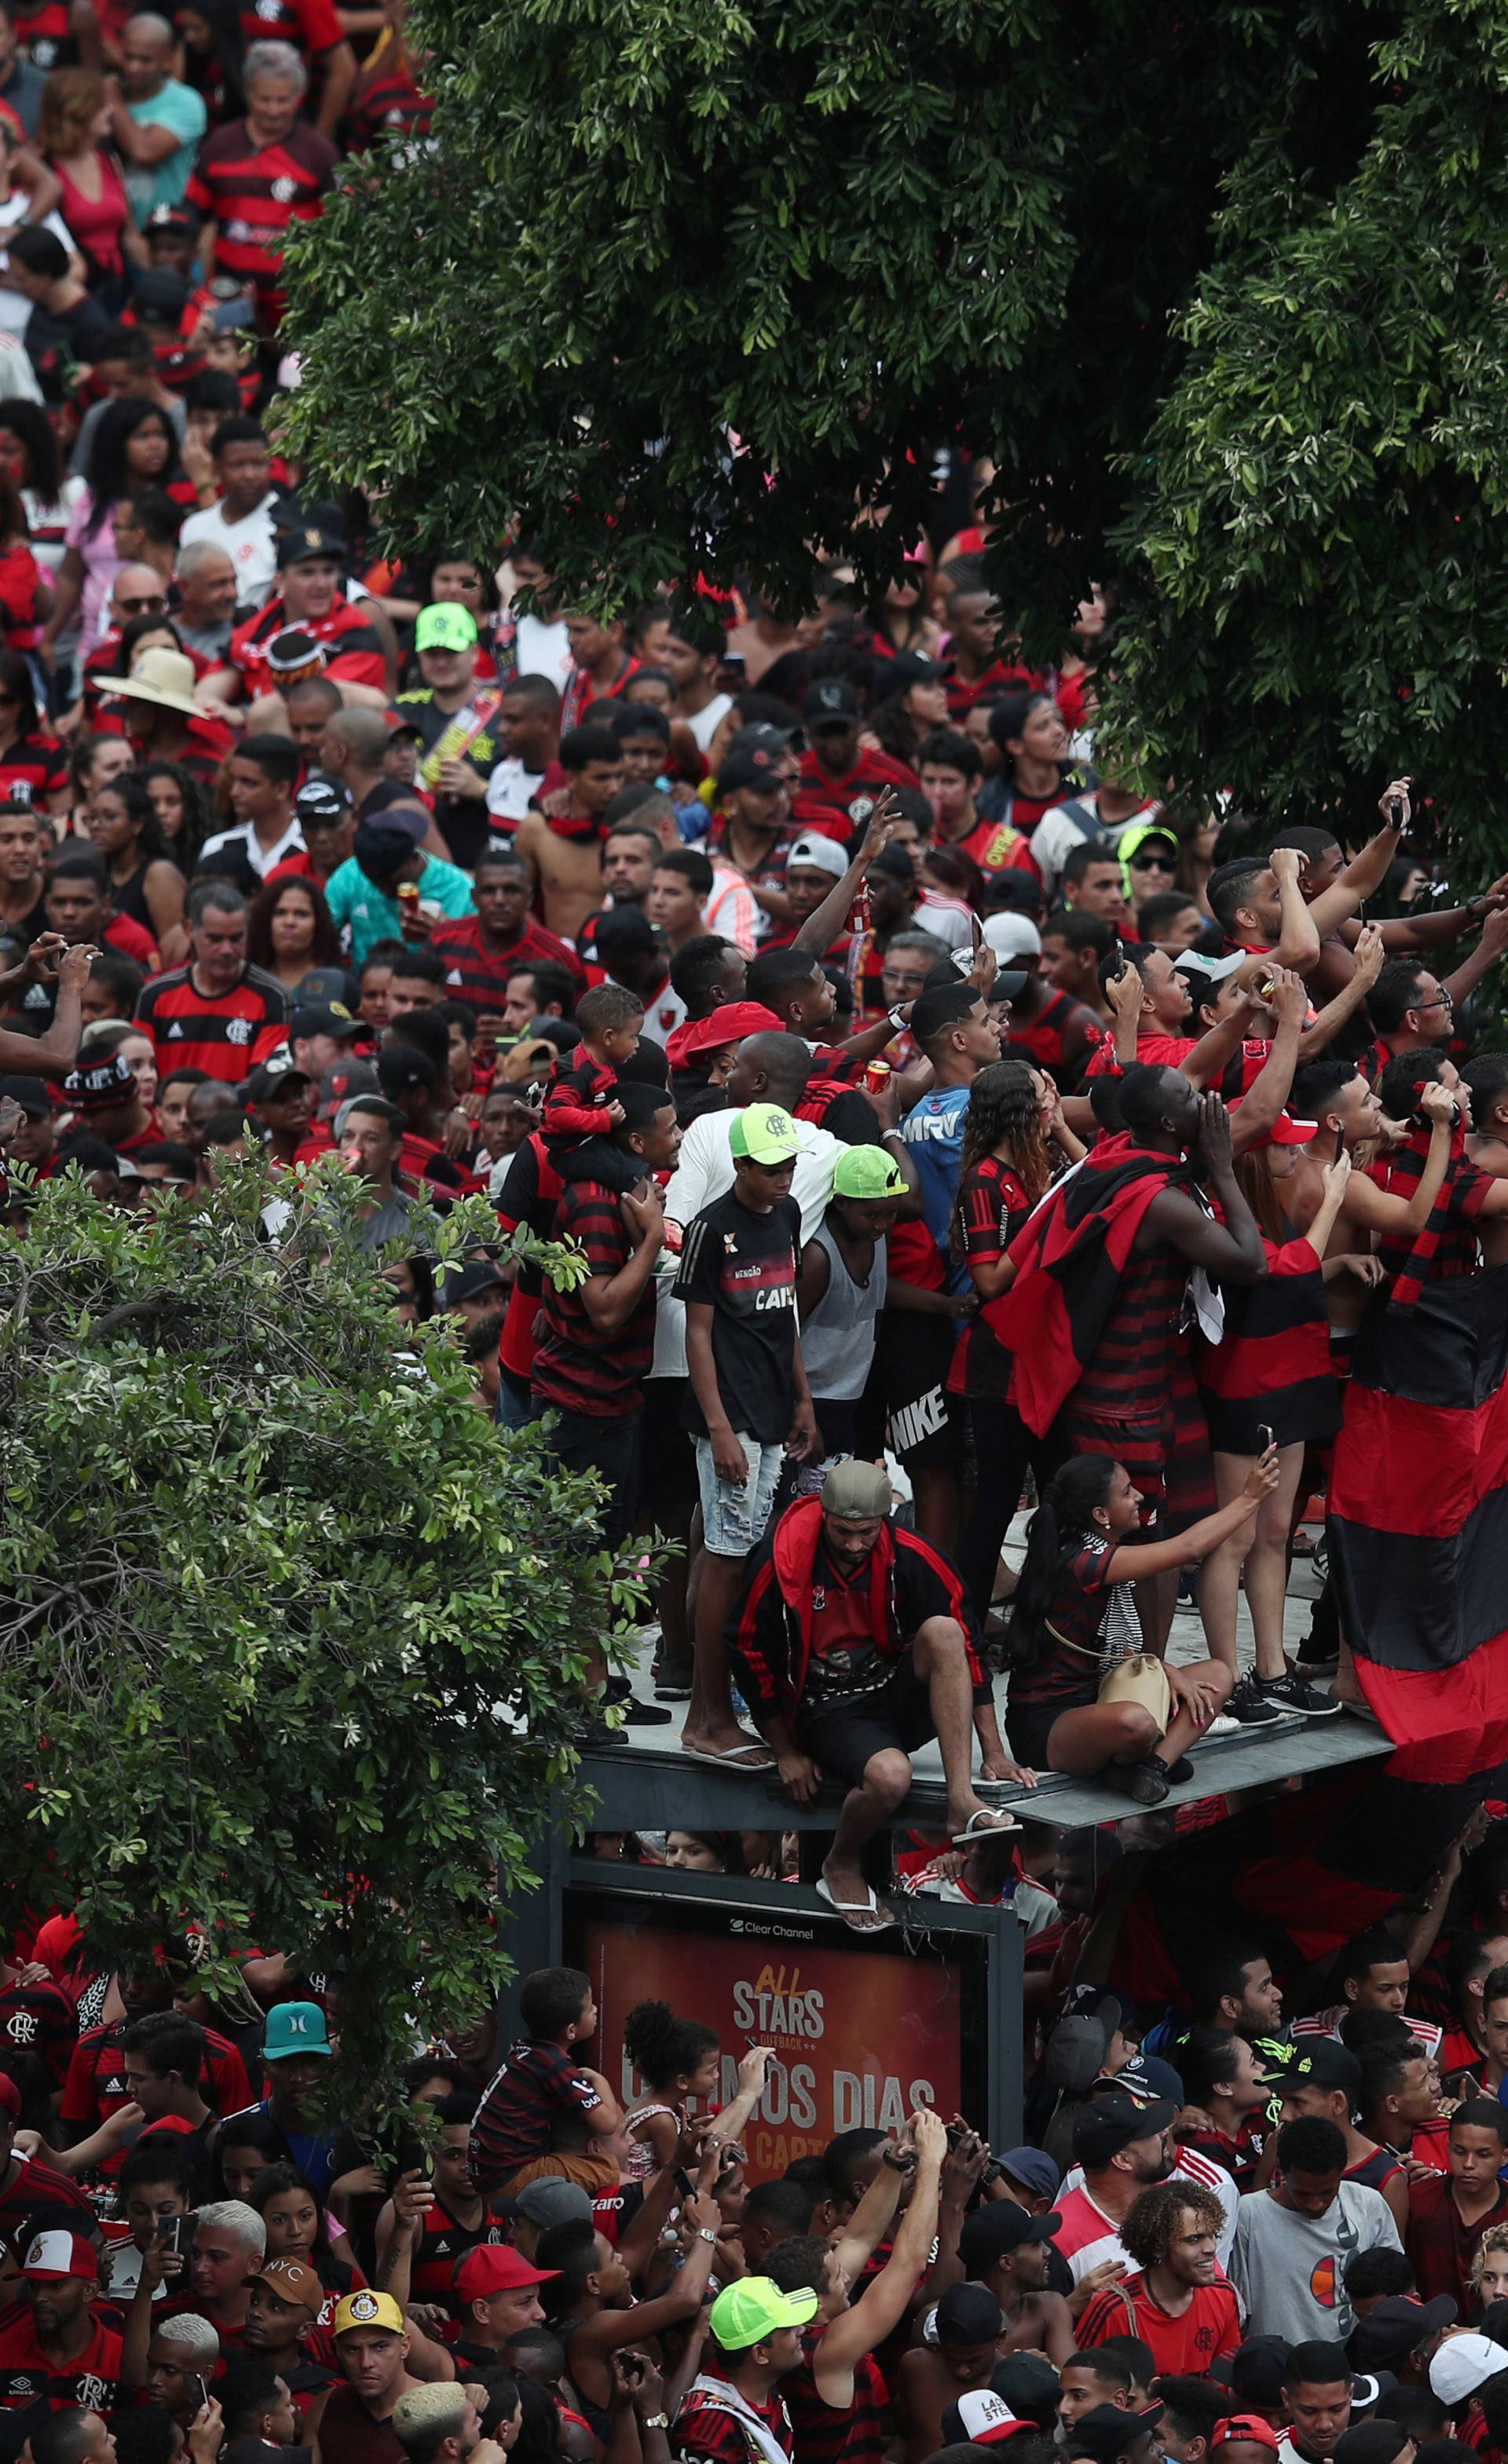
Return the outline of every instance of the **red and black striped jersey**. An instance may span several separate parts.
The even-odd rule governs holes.
[[[339,157],[333,145],[306,122],[298,122],[285,140],[274,145],[257,146],[244,119],[211,133],[204,141],[186,192],[188,202],[216,224],[215,265],[218,272],[243,279],[256,295],[259,319],[265,331],[276,329],[285,304],[279,271],[288,231],[293,223],[318,218]]]
[[[536,960],[551,962],[564,968],[579,991],[586,988],[586,974],[574,950],[542,926],[529,922],[508,949],[496,954],[483,943],[480,920],[473,914],[435,928],[429,946],[447,967],[447,986],[479,1012],[500,1013],[505,1005],[508,979]]]
[[[325,648],[324,672],[335,681],[345,680],[386,690],[387,670],[380,635],[367,615],[343,598],[337,600],[326,616],[320,618],[291,617],[280,592],[233,633],[228,653],[229,664],[241,674],[248,700],[273,688],[273,679],[267,665],[267,644],[291,623]]]
[[[144,987],[137,1002],[137,1020],[153,1038],[161,1069],[192,1066],[228,1084],[238,1084],[280,1045],[285,1033],[289,1003],[277,979],[250,965],[236,985],[225,995],[211,995],[196,988],[191,964],[159,977]]]
[[[69,2063],[59,2115],[81,2137],[87,2137],[130,2100],[122,2041],[130,2023],[124,2019],[89,2029],[78,2038]],[[207,2028],[198,2089],[205,2101],[223,2117],[242,2110],[252,2102],[252,2092],[242,2057],[233,2042],[217,2031]],[[129,2148],[122,2146],[100,2160],[94,2169],[108,2177],[118,2171]],[[133,1143],[149,1143],[163,1133],[155,1125]]]
[[[413,2249],[410,2269],[410,2290],[413,2300],[436,2303],[457,2321],[467,2314],[455,2290],[455,2272],[460,2261],[474,2247],[505,2244],[510,2240],[509,2227],[486,2201],[482,2221],[475,2230],[461,2225],[437,2196],[422,2221],[419,2238]]]
[[[857,2357],[853,2373],[854,2397],[847,2406],[832,2407],[820,2396],[815,2380],[816,2354],[829,2321],[818,2321],[801,2331],[802,2359],[797,2368],[787,2376],[780,2386],[794,2433],[794,2453],[802,2464],[881,2464],[888,2405],[884,2377],[872,2352]]]
[[[388,27],[361,68],[349,111],[349,127],[352,150],[359,150],[387,130],[401,130],[419,139],[429,135],[433,108],[432,99],[419,89],[407,50]],[[485,682],[496,673],[496,664],[484,653],[478,653],[477,672],[477,682]]]
[[[241,38],[244,45],[272,40],[287,41],[306,55],[318,55],[344,39],[333,0],[254,0],[254,5],[243,6],[240,12]]]
[[[623,1323],[609,1336],[599,1331],[588,1311],[582,1290],[558,1288],[546,1283],[542,1298],[531,1375],[532,1389],[560,1409],[614,1419],[640,1408],[654,1350],[656,1297],[653,1277]],[[635,1246],[621,1213],[621,1193],[596,1180],[567,1182],[559,1201],[552,1237],[578,1243],[591,1276],[615,1277],[628,1264]]]
[[[68,0],[40,0],[40,5],[28,7],[23,0],[17,0],[13,21],[19,48],[39,70],[47,71],[78,64],[78,46],[72,32]]]
[[[4,754],[0,754],[0,798],[42,805],[50,795],[65,790],[68,784],[67,755],[59,742],[48,734],[40,731],[18,738]]]
[[[846,845],[867,823],[878,795],[887,784],[918,789],[920,783],[916,773],[906,762],[873,747],[861,745],[854,768],[841,779],[833,778],[822,768],[810,748],[801,757],[800,775],[792,804],[792,819],[798,829],[819,833]]]
[[[33,2052],[41,2057],[55,2087],[62,2086],[78,2034],[77,2010],[69,1995],[50,1981],[28,1984],[16,1982],[0,1990],[0,2060],[7,2050]]]

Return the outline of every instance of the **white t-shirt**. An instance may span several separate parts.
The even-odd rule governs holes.
[[[273,515],[275,495],[270,492],[253,513],[233,523],[227,520],[218,503],[191,514],[181,527],[180,547],[205,541],[223,549],[231,558],[235,568],[238,605],[259,609],[272,595],[277,580]]]
[[[708,751],[713,736],[725,714],[732,708],[732,698],[728,693],[716,694],[703,709],[687,721],[699,750],[704,754]]]
[[[545,773],[529,773],[520,759],[510,757],[497,762],[488,776],[485,794],[486,808],[496,818],[521,822],[540,791]]]
[[[21,192],[13,191],[0,206],[0,330],[18,338],[22,335],[32,311],[32,302],[9,285],[8,277],[9,255],[4,237],[25,221],[31,201]],[[61,241],[72,256],[77,253],[76,244],[62,220],[55,212],[48,215],[41,226]]]
[[[531,614],[518,617],[515,648],[518,670],[521,674],[543,674],[559,689],[563,691],[573,663],[565,620],[547,623]]]

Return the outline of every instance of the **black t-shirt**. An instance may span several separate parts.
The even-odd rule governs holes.
[[[800,1209],[788,1196],[766,1215],[754,1212],[731,1193],[699,1214],[687,1230],[674,1291],[684,1302],[713,1305],[712,1342],[720,1394],[732,1429],[768,1444],[782,1441],[789,1431],[794,1402],[793,1358],[796,1331],[795,1286],[800,1239]],[[706,1436],[706,1423],[689,1382],[682,1421],[694,1435]]]
[[[113,331],[111,320],[97,300],[87,295],[71,307],[57,313],[33,304],[24,333],[24,346],[39,381],[46,402],[59,405],[67,399],[67,379],[77,364],[93,364],[103,338]]]

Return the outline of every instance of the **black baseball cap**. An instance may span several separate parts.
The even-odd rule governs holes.
[[[773,795],[779,791],[783,784],[774,754],[764,745],[744,745],[737,738],[720,766],[717,782],[719,790],[757,789]]]
[[[49,1117],[55,1108],[45,1082],[38,1076],[22,1074],[0,1077],[0,1100],[8,1099],[16,1102],[31,1118]]]
[[[322,771],[314,771],[300,785],[294,799],[294,813],[300,824],[337,825],[351,808],[352,799],[344,782]]]
[[[156,268],[138,274],[133,289],[131,305],[138,316],[149,321],[176,325],[182,319],[189,298],[189,287],[182,275],[166,268]]]
[[[593,929],[593,938],[599,959],[607,965],[613,957],[621,957],[650,951],[657,945],[654,931],[641,907],[630,904],[604,912],[598,918]]]
[[[1004,2321],[1000,2304],[982,2283],[965,2283],[952,2285],[942,2295],[936,2309],[936,2328],[939,2343],[966,2346],[992,2343],[1002,2332]]]
[[[1242,2409],[1263,2410],[1274,2409],[1280,2401],[1290,2345],[1275,2334],[1250,2338],[1234,2353],[1211,2362],[1208,2376],[1231,2387]]]
[[[243,1089],[245,1100],[253,1104],[280,1101],[298,1086],[311,1087],[314,1083],[309,1074],[293,1067],[263,1064],[252,1072]]]
[[[353,1016],[342,1003],[302,1005],[295,1009],[289,1023],[289,1037],[302,1039],[323,1034],[336,1039],[353,1039],[363,1031],[364,1023]]]
[[[347,550],[344,539],[328,527],[312,523],[296,525],[285,532],[277,539],[276,561],[280,570],[301,561],[327,558],[344,565]]]
[[[166,231],[188,238],[197,238],[200,228],[200,218],[195,209],[184,202],[173,204],[161,204],[153,208],[145,219],[144,229],[148,233]]]
[[[1360,2096],[1362,2077],[1360,2061],[1343,2044],[1325,2036],[1305,2043],[1289,2063],[1272,2066],[1264,2075],[1262,2084],[1279,2097],[1289,2087],[1311,2084],[1326,2092],[1343,2088],[1354,2110]]]
[[[809,689],[802,704],[802,715],[809,732],[819,731],[825,727],[847,727],[857,721],[861,715],[859,700],[853,687],[837,677],[827,677],[819,680]]]
[[[1159,2400],[1143,2410],[1135,2410],[1106,2404],[1091,2408],[1064,2435],[1064,2453],[1069,2459],[1081,2456],[1092,2458],[1095,2464],[1112,2464],[1161,2419],[1164,2408]]]
[[[1039,2427],[1050,2428],[1056,2422],[1060,2390],[1058,2375],[1042,2352],[1028,2350],[1009,2354],[998,2363],[991,2375],[990,2387],[1019,2418],[1032,2418]]]
[[[448,1275],[443,1287],[443,1307],[452,1309],[491,1290],[508,1289],[507,1280],[495,1263],[489,1260],[479,1260],[467,1263]]]
[[[1424,2342],[1456,2321],[1459,2307],[1452,2297],[1440,2296],[1423,2303],[1404,2297],[1386,2297],[1375,2303],[1371,2311],[1357,2322],[1347,2343],[1347,2354],[1357,2368],[1369,2373],[1400,2365]]]
[[[988,2202],[967,2217],[960,2234],[959,2251],[968,2277],[981,2277],[998,2259],[1023,2244],[1049,2241],[1061,2224],[1061,2215],[1055,2211],[1035,2216],[1010,2199]]]
[[[1146,2104],[1118,2091],[1092,2099],[1078,2109],[1074,2122],[1073,2149],[1075,2158],[1088,2169],[1099,2169],[1129,2144],[1160,2136],[1171,2126],[1178,2109],[1171,2099],[1158,2099]]]
[[[433,1064],[426,1053],[414,1046],[391,1045],[379,1052],[376,1065],[380,1088],[386,1096],[421,1087],[432,1092],[437,1084],[437,1074]]]

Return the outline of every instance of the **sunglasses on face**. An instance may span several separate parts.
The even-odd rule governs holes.
[[[1135,870],[1156,869],[1171,873],[1175,868],[1175,862],[1173,858],[1160,854],[1144,854],[1139,853],[1130,859],[1130,869]]]
[[[166,597],[163,593],[157,595],[127,598],[118,598],[116,603],[122,612],[133,614],[141,612],[161,611],[166,607]]]

